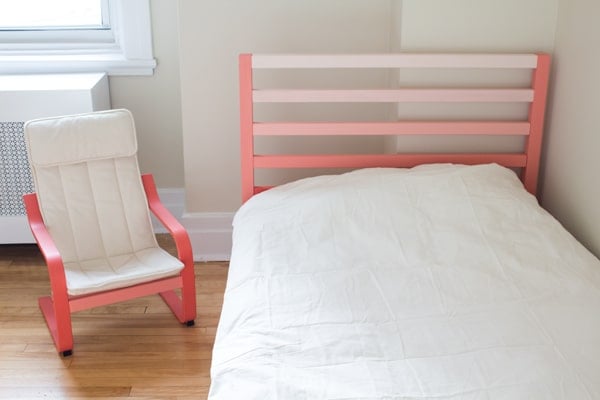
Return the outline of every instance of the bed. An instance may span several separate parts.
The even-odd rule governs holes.
[[[536,195],[550,59],[541,54],[244,55],[240,55],[240,91],[243,205],[235,215],[232,254],[222,313],[213,350],[209,399],[598,399],[600,390],[600,262],[539,205]],[[475,87],[460,80],[460,87],[418,87],[306,89],[256,88],[256,69],[339,69],[375,68],[425,70],[465,69],[470,77],[475,69],[526,70],[530,80],[525,87]],[[347,136],[460,135],[471,137],[510,135],[521,139],[522,149],[516,152],[389,152],[385,154],[259,154],[255,148],[257,136]],[[517,102],[527,106],[526,118],[516,120],[484,117],[440,119],[361,121],[265,121],[256,119],[257,103],[383,103],[466,104],[469,111],[472,104]],[[346,173],[324,173],[276,185],[256,184],[257,170],[267,168],[318,168],[350,168]]]

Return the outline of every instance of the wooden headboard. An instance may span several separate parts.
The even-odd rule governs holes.
[[[268,55],[242,54],[239,58],[242,186],[242,198],[244,202],[253,195],[270,187],[255,185],[255,170],[263,168],[353,168],[376,167],[411,167],[419,164],[440,162],[467,164],[496,163],[508,167],[521,169],[521,178],[526,189],[536,195],[550,63],[550,57],[545,54],[373,54],[351,55]],[[419,87],[375,89],[257,89],[252,78],[255,69],[332,69],[336,68],[369,69],[388,69],[395,70],[403,68],[420,69],[511,69],[532,71],[529,87],[461,87],[443,88]],[[506,153],[484,152],[453,153],[359,154],[323,154],[317,155],[301,154],[255,154],[254,138],[258,136],[320,136],[344,135],[513,135],[526,137],[522,151]],[[522,120],[489,120],[478,118],[464,120],[402,120],[373,122],[323,121],[256,122],[254,116],[254,104],[259,103],[316,103],[528,103],[527,118]]]

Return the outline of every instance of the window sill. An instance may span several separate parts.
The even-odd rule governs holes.
[[[35,74],[58,73],[93,72],[105,72],[109,75],[140,75],[147,76],[152,75],[157,62],[154,58],[144,59],[127,59],[123,54],[114,52],[103,53],[83,54],[57,54],[51,55],[47,54],[41,55],[30,54],[18,55],[13,54],[5,55],[0,54],[0,74],[6,75],[11,74]]]

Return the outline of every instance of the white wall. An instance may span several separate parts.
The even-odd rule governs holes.
[[[447,51],[515,52],[552,51],[557,14],[558,0],[424,0],[403,0],[402,5],[399,35],[400,49],[404,51],[416,50],[423,51]]]
[[[597,255],[600,255],[600,209],[598,205],[600,201],[600,158],[598,154],[600,146],[600,51],[598,46],[600,35],[600,25],[597,20],[600,15],[600,3],[596,0],[560,0],[554,57],[554,63],[552,99],[550,104],[542,181],[542,204],[554,215],[585,245]]]
[[[138,157],[142,172],[152,173],[158,186],[162,188],[182,188],[184,184],[181,115],[181,101],[179,73],[178,23],[176,2],[169,0],[151,0],[153,51],[158,64],[154,75],[134,77],[126,76],[116,76],[110,77],[111,104],[113,108],[128,108],[134,115],[138,136]]]

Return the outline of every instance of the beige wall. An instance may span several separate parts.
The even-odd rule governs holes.
[[[400,50],[441,51],[521,52],[536,51],[552,51],[557,14],[558,0],[437,0],[403,0],[398,41]]]
[[[232,212],[240,205],[239,141],[237,63],[237,54],[245,52],[387,52],[389,48],[392,0],[301,0],[257,0],[249,1],[227,0],[208,2],[192,0],[179,0],[182,100],[185,171],[186,207],[189,212]]]
[[[178,23],[176,3],[172,0],[151,0],[153,46],[154,54],[158,64],[153,76],[125,77],[114,76],[109,78],[112,108],[129,108],[134,116],[138,133],[139,160],[141,171],[153,174],[158,186],[162,188],[171,187],[182,188],[184,183],[181,117],[181,101],[179,73]]]
[[[558,0],[407,0],[403,0],[397,10],[397,26],[394,32],[394,51],[409,52],[553,52],[558,6]],[[460,119],[478,117],[498,119],[525,119],[528,111],[526,105],[500,104],[438,105],[400,104],[398,111],[399,116],[406,118]],[[522,151],[524,139],[511,137],[487,137],[483,138],[461,137],[423,137],[410,136],[397,138],[395,148],[402,151],[490,151],[511,152]],[[428,71],[408,71],[402,70],[399,79],[402,83],[414,80],[421,82],[434,82],[440,85],[451,85],[460,82],[470,83],[477,82],[481,85],[501,83],[509,85],[519,85],[530,80],[529,72],[484,71],[454,72],[445,71],[443,75]]]
[[[554,215],[581,241],[597,255],[600,255],[600,209],[598,205],[600,201],[600,158],[598,154],[600,147],[600,52],[598,41],[600,37],[600,25],[597,20],[600,15],[600,3],[596,0],[560,0],[559,17],[557,27],[554,61],[552,100],[550,104],[542,181],[542,204]]]

